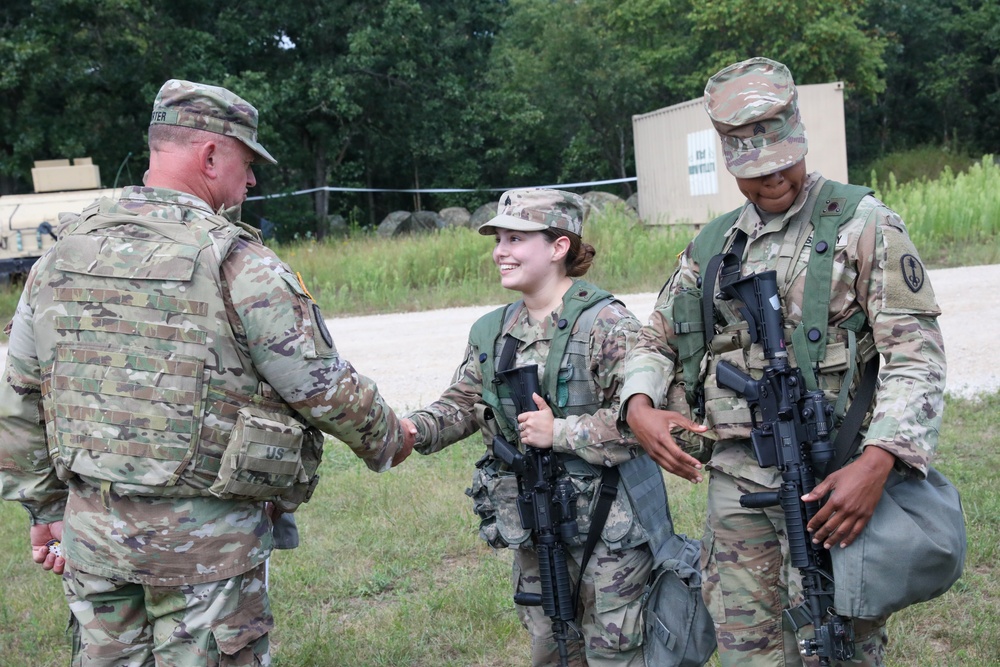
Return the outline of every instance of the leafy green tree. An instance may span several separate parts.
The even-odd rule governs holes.
[[[102,169],[102,180],[110,187],[121,170],[119,185],[139,182],[146,156],[144,136],[152,100],[163,81],[176,77],[232,84],[244,63],[275,47],[257,37],[257,46],[240,31],[231,30],[229,2],[184,0],[144,2],[133,0],[10,0],[0,11],[0,59],[5,64],[0,77],[0,173],[7,178],[0,183],[0,192],[27,190],[31,165],[36,159],[91,156]],[[236,33],[241,33],[239,41],[225,41]]]
[[[494,197],[483,189],[634,176],[632,116],[700,96],[707,78],[721,67],[750,56],[765,55],[787,63],[800,84],[844,80],[847,90],[849,157],[852,164],[919,143],[941,143],[978,152],[995,151],[1000,137],[1000,0],[772,0],[454,0],[447,3],[424,1],[288,0],[6,0],[0,12],[0,193],[29,191],[32,160],[91,155],[101,167],[105,184],[135,182],[141,177],[150,102],[164,79],[185,78],[226,85],[254,102],[262,114],[261,138],[280,162],[258,172],[260,193],[316,189],[312,197],[291,197],[248,204],[247,213],[276,219],[286,233],[323,234],[328,213],[338,212],[361,224],[376,224],[387,211],[461,204],[471,208]],[[478,188],[482,194],[331,194],[317,192],[325,185],[379,188]]]
[[[0,171],[5,177],[3,192],[26,187],[32,163],[38,159],[91,156],[105,169],[101,176],[110,183],[108,171],[117,167],[130,152],[142,151],[141,135],[119,131],[138,121],[136,81],[146,81],[143,71],[152,44],[143,34],[151,12],[141,4],[125,0],[112,0],[96,3],[79,0],[13,1],[4,4],[0,26],[0,61],[5,62],[0,79]],[[148,101],[144,114],[148,123]]]
[[[885,47],[884,40],[866,30],[861,12],[865,4],[862,0],[775,0],[765,3],[748,0],[709,0],[691,3],[686,13],[700,65],[693,73],[702,83],[715,72],[729,64],[752,56],[767,56],[788,65],[799,85],[844,80],[847,91],[862,97],[869,97],[884,90],[882,53]]]
[[[936,144],[976,153],[996,152],[1000,135],[1000,113],[996,104],[1000,101],[1000,6],[996,0],[913,0],[904,4],[887,0],[872,0],[866,10],[867,23],[889,44],[886,54],[886,90],[879,94],[875,104],[859,110],[855,121],[866,135],[861,159],[866,161],[891,151],[928,144]]]
[[[670,24],[660,10],[669,3],[610,2],[606,0],[580,0],[576,2],[550,2],[546,0],[514,0],[494,50],[490,75],[490,112],[495,131],[485,157],[496,166],[490,177],[513,185],[553,181],[589,180],[599,176],[623,178],[634,175],[634,154],[630,117],[645,110],[663,94],[659,80],[650,69],[657,58],[646,51],[650,48],[648,33],[661,34],[659,27]],[[640,24],[630,20],[622,4],[647,9],[647,31],[639,30]]]
[[[624,177],[634,174],[632,116],[698,97],[710,75],[724,66],[752,56],[768,56],[788,64],[800,84],[843,80],[855,99],[869,99],[884,89],[882,52],[885,40],[866,30],[861,16],[862,2],[838,0],[777,0],[765,4],[751,0],[578,0],[574,1],[512,0],[511,11],[498,36],[490,70],[497,130],[486,156],[507,168],[508,178],[536,182],[550,180],[589,180],[598,175]]]
[[[327,185],[364,188],[437,187],[464,185],[475,187],[479,180],[474,158],[478,133],[467,111],[469,98],[475,95],[502,4],[493,0],[468,0],[445,3],[392,0],[380,5],[340,0],[322,0],[311,3],[254,0],[239,9],[253,12],[257,24],[267,26],[280,48],[246,64],[240,75],[241,87],[260,106],[265,122],[264,140],[273,141],[280,168],[261,174],[268,189],[317,189]],[[418,208],[422,203],[409,195],[333,195],[317,190],[313,195],[311,223],[303,227],[290,218],[301,213],[301,208],[274,204],[268,206],[282,222],[301,231],[322,235],[327,214],[336,210],[368,210],[367,218],[356,222],[373,223],[393,208]]]

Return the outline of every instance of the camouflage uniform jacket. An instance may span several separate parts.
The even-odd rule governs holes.
[[[573,378],[584,376],[598,408],[553,419],[553,451],[560,455],[577,492],[577,514],[580,536],[574,539],[581,544],[589,529],[602,467],[619,465],[644,453],[636,441],[621,434],[616,425],[619,392],[624,360],[640,326],[632,314],[617,302],[600,308],[588,339],[586,371]],[[488,455],[492,453],[492,436],[500,431],[497,418],[483,400],[482,369],[470,336],[470,343],[452,384],[437,401],[409,415],[418,429],[416,449],[424,455],[436,452],[481,430]],[[485,519],[480,529],[481,536],[491,545],[518,548],[530,542],[530,531],[522,528],[514,501],[518,492],[512,475],[495,459],[477,469],[470,492],[476,512]],[[539,365],[539,380],[544,384],[546,376],[545,366],[553,340],[560,334],[559,323],[563,306],[540,322],[531,322],[523,306],[509,318],[502,331],[518,341],[512,366]],[[612,550],[636,547],[650,539],[627,495],[620,491],[611,507],[601,535]],[[496,540],[488,517],[494,509],[501,540]],[[485,506],[493,509],[484,512],[481,491],[490,499]],[[574,338],[578,333],[579,319],[573,329]]]
[[[591,335],[589,352],[592,387],[595,395],[603,398],[603,405],[594,414],[574,415],[555,419],[553,451],[575,455],[596,466],[616,465],[633,458],[638,443],[631,439],[623,437],[616,425],[618,395],[625,356],[640,325],[633,316],[619,304],[611,303],[603,308],[596,319]],[[483,414],[481,369],[470,344],[450,386],[437,401],[408,416],[418,428],[416,449],[425,455],[436,452],[482,429],[487,432],[495,431],[495,425],[487,423]],[[526,308],[522,308],[508,321],[506,333],[519,340],[513,366],[538,364],[540,378],[545,377],[545,365],[551,341],[558,331],[559,311],[555,311],[541,322],[530,322]]]
[[[860,352],[883,356],[874,408],[862,446],[876,445],[895,455],[902,472],[923,476],[935,448],[941,421],[946,366],[942,339],[936,318],[940,312],[922,264],[900,217],[871,195],[860,201],[853,217],[840,227],[836,242],[828,321],[830,326],[826,359],[819,369],[819,384],[833,401],[841,390],[840,383],[848,366],[845,331],[837,327],[860,311],[867,317],[867,334],[858,345]],[[806,265],[811,247],[811,227],[808,223],[823,178],[812,172],[795,202],[786,213],[762,219],[755,206],[747,201],[734,227],[747,233],[748,241],[741,270],[743,275],[776,269],[787,333],[800,323]],[[707,422],[718,439],[710,465],[729,474],[775,487],[781,479],[775,468],[759,469],[746,440],[749,436],[749,421],[731,420],[731,415],[748,409],[742,398],[726,389],[717,388],[713,367],[721,356],[746,369],[762,368],[763,357],[759,345],[750,345],[733,301],[716,301],[716,307],[727,326],[717,327],[707,365],[703,364]],[[679,265],[661,293],[653,312],[628,359],[622,405],[634,394],[648,394],[658,407],[665,407],[679,365],[672,314],[675,299],[685,291],[700,290],[700,275],[689,245],[679,259]],[[804,230],[799,240],[791,238],[792,228]],[[728,349],[715,348],[720,338],[730,344]]]
[[[48,404],[53,387],[46,384],[54,361],[51,330],[64,308],[54,295],[63,279],[57,259],[59,243],[33,266],[9,331],[10,340],[5,382],[0,384],[0,482],[4,499],[21,501],[37,524],[65,519],[63,543],[69,565],[93,574],[153,585],[190,584],[227,578],[249,570],[264,561],[271,551],[270,522],[260,501],[216,498],[204,491],[204,481],[190,480],[188,491],[131,488],[67,473],[55,449],[45,445],[58,406]],[[374,470],[386,470],[403,439],[397,418],[378,395],[375,384],[339,357],[317,308],[288,268],[239,223],[240,230],[222,228],[219,233],[236,236],[227,253],[212,260],[220,268],[214,325],[209,337],[203,393],[206,405],[200,427],[201,457],[208,458],[233,424],[240,400],[267,401],[281,405],[303,423],[339,437]],[[110,216],[144,215],[178,225],[178,232],[213,213],[206,203],[193,196],[171,190],[127,187],[119,201],[103,203]],[[116,302],[93,302],[94,316],[116,314]],[[165,314],[162,327],[180,321]],[[77,222],[78,216],[66,220],[64,230]],[[129,443],[128,429],[123,427],[122,443]],[[223,339],[211,347],[217,331]],[[219,252],[215,246],[201,252]]]

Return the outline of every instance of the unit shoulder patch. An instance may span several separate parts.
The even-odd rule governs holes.
[[[924,266],[914,245],[904,229],[890,223],[881,226],[881,230],[885,249],[885,261],[883,275],[883,307],[890,312],[896,312],[920,314],[939,314],[940,310]]]
[[[900,259],[900,264],[905,284],[912,292],[917,293],[923,288],[925,280],[925,270],[919,258],[911,254],[904,254]]]

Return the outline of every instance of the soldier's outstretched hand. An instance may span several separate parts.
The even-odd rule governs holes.
[[[636,394],[629,399],[626,414],[626,421],[645,451],[662,467],[669,472],[694,483],[699,483],[704,480],[701,472],[702,464],[696,459],[683,451],[671,435],[671,429],[678,427],[697,433],[702,433],[708,430],[707,426],[698,424],[677,412],[655,409],[649,397],[643,394]]]

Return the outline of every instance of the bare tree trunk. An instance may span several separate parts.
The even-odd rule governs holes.
[[[325,237],[327,229],[327,221],[329,206],[329,192],[325,189],[327,185],[327,164],[325,146],[321,145],[317,147],[314,159],[314,187],[323,188],[314,193],[315,230],[317,240]]]
[[[417,165],[415,161],[414,166],[414,188],[418,190],[418,192],[414,193],[414,211],[422,211],[421,199],[419,189],[420,189],[419,176],[419,170]]]
[[[376,227],[375,205],[374,198],[374,193],[370,191],[373,188],[372,183],[370,161],[368,158],[370,151],[370,146],[367,133],[364,135],[365,147],[365,170],[366,186],[369,190],[366,194],[368,205],[369,219],[369,223],[372,228]]]
[[[626,149],[625,132],[623,128],[619,127],[618,129],[619,139],[619,170],[620,178],[629,178],[626,169]],[[626,194],[625,199],[627,200],[633,193],[631,182],[626,181],[623,184]]]

